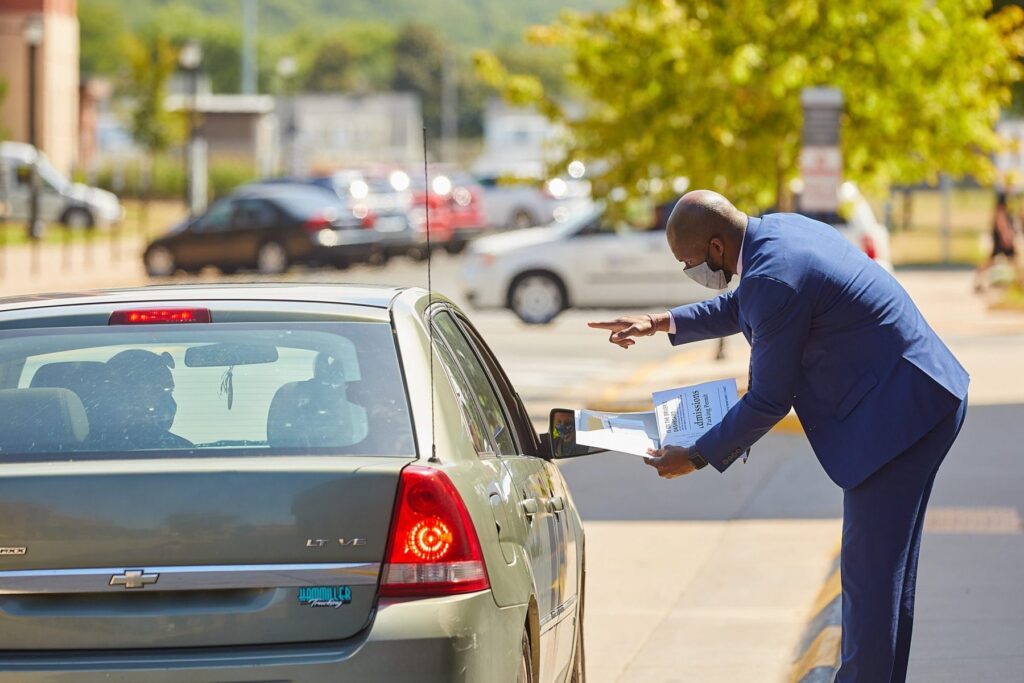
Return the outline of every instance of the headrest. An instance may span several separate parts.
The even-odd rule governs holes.
[[[81,388],[86,394],[105,389],[104,384],[110,380],[110,371],[105,363],[96,361],[80,361],[76,362],[57,362],[43,365],[36,370],[29,387],[36,388],[67,388],[82,396]]]
[[[327,352],[319,352],[315,359],[313,377],[317,381],[334,386],[338,386],[343,385],[346,381],[346,375],[343,360]]]
[[[268,412],[267,425],[268,444],[272,447],[339,447],[349,445],[353,442],[352,408],[345,396],[344,387],[333,387],[316,379],[287,383],[280,387],[274,395]]]
[[[0,390],[0,414],[5,422],[0,432],[0,452],[48,452],[76,449],[89,434],[89,425],[82,403],[76,394],[66,388],[22,388]]]

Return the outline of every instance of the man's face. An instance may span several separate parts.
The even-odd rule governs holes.
[[[732,280],[734,273],[726,268],[724,254],[725,244],[719,237],[713,237],[706,243],[694,245],[684,245],[674,238],[675,231],[669,231],[668,236],[669,247],[675,257],[686,269],[695,268],[706,263],[709,270],[715,273],[723,273],[727,282]]]

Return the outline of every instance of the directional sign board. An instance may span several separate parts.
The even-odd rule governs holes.
[[[803,182],[803,189],[800,199],[800,210],[807,213],[834,212],[838,209],[838,193],[842,178],[842,157],[839,145],[839,125],[843,102],[842,93],[834,88],[806,88],[801,95],[804,118],[802,137],[803,145],[800,156],[800,171]]]

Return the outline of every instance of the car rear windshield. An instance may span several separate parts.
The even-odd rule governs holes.
[[[390,325],[382,322],[313,322],[305,323],[231,323],[51,328],[0,332],[0,413],[5,419],[0,435],[0,461],[37,460],[44,454],[60,454],[62,459],[125,457],[260,455],[414,455],[415,449],[406,394]]]

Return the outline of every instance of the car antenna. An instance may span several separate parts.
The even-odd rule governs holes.
[[[432,276],[432,253],[430,215],[430,187],[427,157],[427,128],[425,124],[422,129],[424,192],[426,247],[427,281],[428,297],[427,318],[429,342],[431,428],[431,454],[428,461],[434,463],[439,462],[436,450],[435,390],[434,375],[435,336],[433,323],[430,317],[433,299]]]

